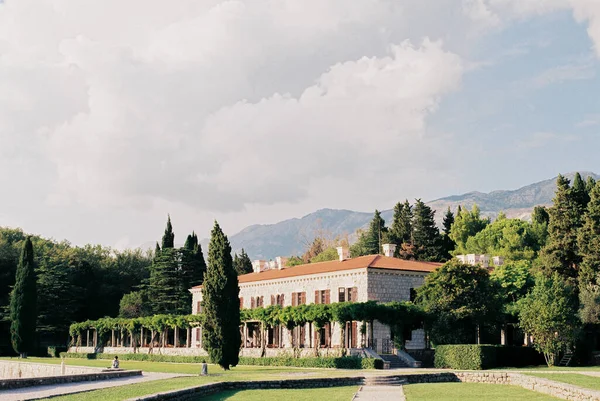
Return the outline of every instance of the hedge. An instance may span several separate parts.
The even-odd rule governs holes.
[[[460,345],[440,345],[435,348],[434,366],[437,368],[448,368],[466,370],[477,370],[488,369],[496,366],[496,347],[492,345],[478,345],[462,344]]]
[[[353,369],[383,369],[383,360],[372,358],[346,357],[313,357],[309,358],[275,357],[256,358],[250,357],[240,357],[238,365],[273,366],[306,367],[309,368],[330,368]],[[209,358],[205,356],[184,356],[166,355],[138,353],[134,354],[118,354],[120,361],[144,361],[159,362],[182,363],[201,363]],[[66,358],[89,359],[105,359],[110,360],[114,358],[115,354],[97,353],[84,353],[64,352],[59,355]]]
[[[534,349],[529,347],[517,347],[490,345],[442,345],[435,348],[434,366],[437,368],[448,368],[466,370],[476,370],[489,369],[497,367],[520,367],[543,364],[544,360],[542,355]]]

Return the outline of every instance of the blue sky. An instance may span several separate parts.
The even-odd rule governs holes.
[[[473,191],[512,189],[571,171],[600,171],[598,159],[600,116],[599,82],[600,2],[593,0],[298,0],[275,2],[267,0],[180,0],[170,5],[161,0],[106,0],[102,2],[67,2],[60,0],[8,0],[0,3],[0,187],[10,196],[0,196],[0,224],[80,244],[91,242],[124,248],[159,239],[169,212],[180,237],[194,230],[207,237],[215,218],[230,235],[251,224],[276,222],[328,207],[368,211],[391,208],[397,200],[416,198],[431,199]]]

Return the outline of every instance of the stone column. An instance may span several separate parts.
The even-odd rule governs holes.
[[[179,347],[179,328],[176,326],[174,329],[174,346],[175,348]]]
[[[94,332],[93,343],[95,350],[98,346],[98,333],[97,329],[94,329]]]
[[[113,328],[111,331],[111,347],[115,347],[115,332]]]
[[[86,347],[89,347],[90,345],[90,330],[88,329],[86,330],[87,338],[86,343]]]
[[[500,337],[501,335],[501,345],[507,345],[506,342],[507,327],[508,326],[504,325],[501,330]]]
[[[140,329],[140,347],[143,347],[144,345],[144,329],[142,326]]]
[[[243,340],[243,348],[246,348],[247,344],[247,337],[248,331],[247,324],[248,323],[244,322],[243,331],[243,337],[242,342]]]

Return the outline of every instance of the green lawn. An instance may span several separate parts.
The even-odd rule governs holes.
[[[586,388],[596,390],[600,390],[600,377],[596,377],[590,376],[574,373],[564,373],[566,374],[554,373],[555,374],[550,373],[546,374],[542,373],[526,373],[526,375],[538,377],[548,379],[554,381],[570,384]]]
[[[413,384],[404,386],[404,391],[407,401],[454,401],[458,400],[465,401],[479,401],[483,400],[490,401],[544,401],[557,400],[557,398],[552,397],[524,389],[514,386],[477,383],[436,383],[432,384]]]
[[[198,398],[198,400],[207,401],[238,401],[242,400],[247,401],[278,401],[283,400],[306,401],[326,400],[331,401],[351,401],[354,394],[358,391],[358,387],[354,386],[341,387],[302,389],[291,389],[277,390],[273,389],[234,391],[227,391],[207,397]]]

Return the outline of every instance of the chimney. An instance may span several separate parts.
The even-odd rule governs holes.
[[[384,256],[389,257],[394,257],[396,246],[395,244],[383,244],[382,247]]]
[[[341,246],[336,248],[339,256],[339,260],[342,261],[350,258],[349,251],[349,250],[347,247]]]
[[[263,260],[254,260],[253,263],[253,271],[256,273],[260,273],[264,271],[265,271],[265,261]]]
[[[276,256],[276,262],[278,270],[280,270],[284,268],[287,260],[287,258],[282,257],[278,256],[277,258]]]

